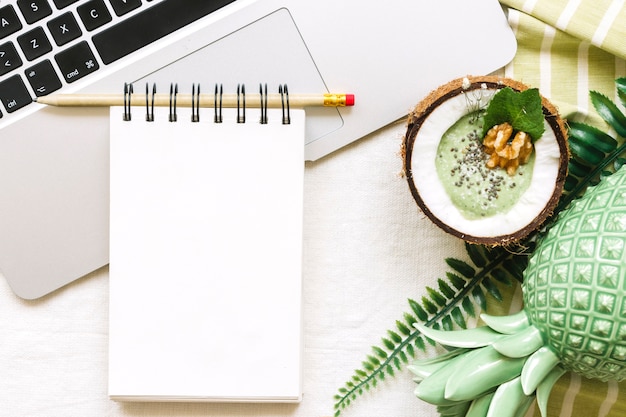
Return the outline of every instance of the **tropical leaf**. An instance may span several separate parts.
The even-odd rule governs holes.
[[[605,154],[614,151],[617,146],[617,140],[595,127],[581,123],[573,122],[569,122],[568,133],[570,140],[574,139],[584,146],[594,147],[596,148]],[[581,155],[575,154],[579,157]]]
[[[625,106],[626,106],[626,77],[621,77],[623,78],[618,78],[616,81],[616,85],[618,96],[620,99],[621,103]]]
[[[381,340],[381,345],[373,348],[348,382],[334,396],[336,417],[360,395],[374,387],[387,376],[392,377],[414,358],[420,352],[426,352],[427,344],[436,345],[433,341],[421,334],[412,324],[418,320],[426,326],[438,329],[466,328],[467,317],[476,317],[477,310],[486,310],[488,295],[499,302],[502,298],[498,285],[511,285],[515,282],[522,282],[529,255],[534,249],[536,243],[561,211],[584,193],[587,187],[598,183],[602,177],[610,175],[626,163],[626,116],[605,96],[596,92],[590,92],[591,101],[597,112],[620,137],[619,141],[600,129],[581,123],[570,122],[568,128],[571,157],[564,191],[552,216],[541,228],[534,231],[515,248],[491,247],[466,244],[467,260],[446,257],[445,262],[450,269],[443,278],[436,278],[437,288],[427,287],[419,302],[409,298],[410,312],[404,313],[403,320],[398,320],[394,330],[389,330]],[[438,408],[442,416],[465,416],[467,404],[462,403]],[[615,80],[618,96],[626,106],[626,77]]]
[[[475,275],[475,269],[470,265],[464,261],[453,258],[446,258],[446,263],[457,272],[467,278],[473,278]]]
[[[598,113],[621,137],[626,137],[626,117],[612,101],[600,93],[591,90],[590,94],[591,102]]]
[[[578,157],[584,160],[593,165],[599,164],[605,157],[605,153],[601,151],[598,147],[594,146],[586,141],[582,137],[571,134],[568,141],[569,143],[570,151]]]

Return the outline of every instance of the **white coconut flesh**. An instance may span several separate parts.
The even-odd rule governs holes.
[[[536,220],[549,204],[553,195],[558,176],[561,153],[556,136],[551,126],[544,118],[545,132],[534,144],[535,159],[530,183],[509,210],[486,216],[477,213],[476,218],[469,218],[460,208],[455,205],[443,184],[436,167],[439,144],[445,133],[462,117],[476,111],[475,107],[469,105],[464,92],[446,100],[433,109],[423,122],[414,140],[411,161],[412,180],[424,204],[435,218],[447,226],[462,234],[481,238],[514,234]],[[485,107],[498,89],[482,89],[481,90],[481,105]],[[519,193],[517,189],[503,187],[500,193]],[[496,168],[504,177],[509,176],[504,169]]]

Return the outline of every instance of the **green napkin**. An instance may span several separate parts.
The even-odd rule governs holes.
[[[509,20],[518,41],[518,50],[513,60],[504,70],[505,76],[517,79],[539,89],[557,105],[562,116],[568,119],[595,124],[606,130],[606,125],[597,117],[589,100],[588,90],[598,91],[617,101],[614,79],[626,75],[626,7],[622,1],[600,0],[501,0],[501,4],[508,8]]]

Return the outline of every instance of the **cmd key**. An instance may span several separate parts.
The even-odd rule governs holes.
[[[79,43],[55,55],[55,59],[60,69],[62,75],[66,82],[71,83],[99,69],[99,65],[86,40]]]

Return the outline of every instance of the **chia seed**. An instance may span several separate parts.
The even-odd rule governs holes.
[[[476,128],[465,136],[461,141],[464,144],[460,151],[458,147],[451,147],[450,151],[454,153],[455,164],[450,171],[450,176],[455,176],[458,171],[459,175],[454,185],[459,188],[463,187],[469,190],[475,190],[476,194],[487,200],[482,204],[486,207],[490,204],[486,201],[492,201],[498,198],[503,186],[505,185],[505,178],[501,175],[495,173],[485,165],[489,157],[484,151],[481,139]]]

